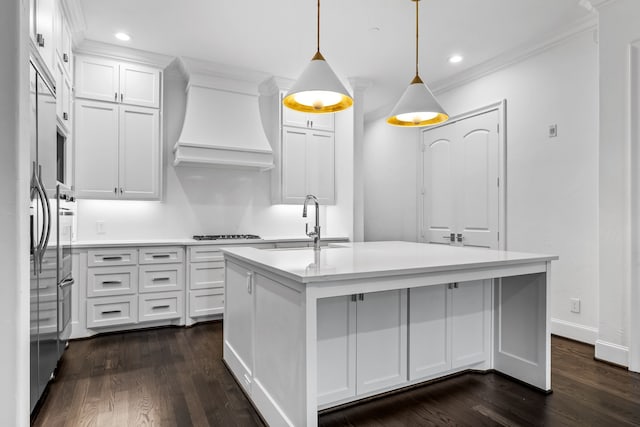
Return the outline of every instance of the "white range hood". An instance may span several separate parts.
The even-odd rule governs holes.
[[[251,76],[248,72],[235,72],[231,78],[228,70],[216,72],[214,64],[183,58],[179,58],[180,65],[188,81],[186,108],[182,131],[174,147],[174,165],[244,168],[267,170],[273,167],[273,153],[263,127],[258,100],[258,85],[255,81],[264,77],[260,75]]]

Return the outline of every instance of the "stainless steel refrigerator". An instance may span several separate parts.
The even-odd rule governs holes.
[[[57,206],[56,151],[57,142],[56,109],[56,99],[53,91],[32,64],[30,71],[31,146],[30,227],[30,349],[30,401],[32,412],[48,382],[52,377],[60,355],[59,312],[58,308],[60,301],[58,275],[58,233],[55,227],[57,223]]]

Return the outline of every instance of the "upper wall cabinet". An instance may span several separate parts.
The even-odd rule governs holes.
[[[54,29],[55,49],[55,57],[58,62],[63,65],[66,75],[71,77],[72,49],[72,37],[70,28],[67,20],[65,17],[59,3],[55,9],[53,31]]]
[[[160,108],[160,70],[155,68],[137,64],[122,62],[110,59],[88,56],[79,56],[76,60],[76,97],[89,99],[155,108]]]
[[[55,48],[54,33],[54,20],[55,0],[30,0],[30,34],[46,67],[51,72],[54,68],[54,52]]]
[[[285,126],[299,127],[308,129],[321,130],[333,132],[334,130],[334,114],[310,114],[297,111],[284,107],[282,109],[282,125]]]

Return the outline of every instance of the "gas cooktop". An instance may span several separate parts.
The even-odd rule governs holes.
[[[256,235],[246,234],[228,234],[224,235],[194,235],[193,238],[195,240],[235,240],[256,239],[260,239],[260,236]]]

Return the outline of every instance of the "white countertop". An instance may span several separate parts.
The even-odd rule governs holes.
[[[113,247],[131,247],[154,246],[185,246],[208,245],[234,245],[257,244],[282,243],[289,242],[311,242],[312,240],[305,236],[300,237],[296,236],[289,237],[285,236],[269,236],[259,239],[216,240],[204,240],[198,241],[191,238],[173,239],[130,239],[80,240],[72,243],[72,248]],[[338,236],[334,237],[323,237],[323,240],[330,242],[348,242],[348,237]]]
[[[424,273],[543,262],[557,260],[557,256],[485,249],[407,242],[392,241],[385,242],[345,243],[331,244],[317,252],[310,248],[303,248],[266,250],[248,247],[222,248],[225,257],[236,258],[264,268],[299,282],[313,282]]]

